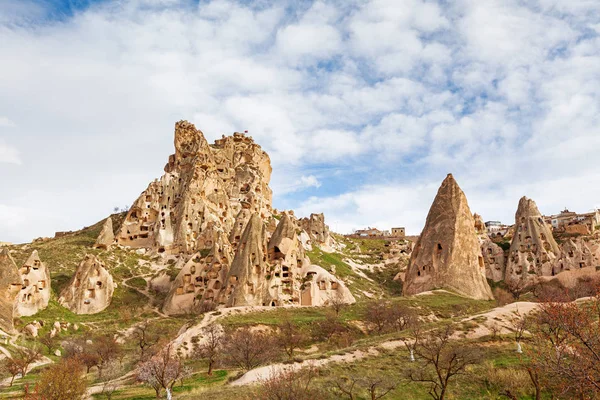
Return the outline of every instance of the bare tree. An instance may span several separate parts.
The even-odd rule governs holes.
[[[158,343],[159,339],[158,335],[151,331],[150,325],[146,321],[141,324],[135,326],[132,334],[135,341],[140,350],[140,360],[146,359],[145,358],[149,349]]]
[[[361,373],[354,372],[348,376],[344,376],[337,379],[333,382],[332,390],[336,397],[345,397],[351,400],[367,397],[372,400],[377,400],[386,396],[398,386],[398,381],[393,377],[366,371]]]
[[[528,329],[532,334],[532,344],[527,354],[532,375],[532,380],[536,378],[545,386],[558,396],[568,398],[596,398],[600,393],[600,327],[597,320],[600,315],[600,294],[591,301],[583,303],[551,301],[540,303],[539,309]]]
[[[223,352],[226,356],[226,361],[230,364],[247,371],[270,361],[276,356],[276,345],[270,336],[264,333],[253,331],[249,327],[244,327],[233,332],[228,335],[224,342]]]
[[[221,327],[216,324],[212,324],[203,329],[203,340],[198,347],[197,352],[200,357],[206,359],[208,362],[208,376],[212,375],[213,369],[217,363],[221,354],[224,334]]]
[[[312,326],[312,330],[311,334],[314,340],[323,341],[331,342],[334,337],[348,332],[347,326],[341,322],[335,313],[330,311],[325,314],[325,319],[314,322]]]
[[[347,304],[345,300],[340,292],[336,291],[330,298],[328,302],[328,304],[330,307],[334,312],[337,317],[340,313],[346,306],[347,308]]]
[[[450,340],[453,333],[453,328],[449,325],[448,326],[428,332],[420,337],[416,338],[415,352],[421,365],[418,370],[414,369],[410,371],[409,377],[412,381],[425,383],[429,385],[429,395],[435,400],[443,400],[447,397],[448,387],[451,380],[458,375],[465,374],[468,366],[476,363],[477,358],[472,349]]]
[[[19,375],[23,378],[25,377],[29,369],[30,365],[42,359],[42,355],[37,347],[31,348],[20,347],[15,349],[10,357],[5,358],[2,363],[2,369],[11,375],[10,387],[14,382],[15,378]]]
[[[69,358],[51,366],[41,373],[39,381],[36,384],[33,392],[29,393],[29,385],[25,389],[24,399],[29,400],[78,400],[83,399],[86,393],[87,382],[83,373],[83,366],[75,359]]]
[[[291,368],[287,368],[281,371],[272,371],[269,377],[260,381],[261,385],[259,392],[261,398],[268,400],[310,400],[323,398],[319,390],[313,387],[312,383],[318,372],[313,368],[307,368],[299,370],[295,370]]]
[[[276,340],[279,345],[286,353],[289,359],[293,358],[296,349],[302,345],[306,341],[307,337],[305,333],[301,330],[299,326],[292,321],[288,314],[286,315],[283,320],[278,326],[279,332],[277,333]]]
[[[58,342],[55,336],[54,338],[50,333],[48,333],[38,338],[38,341],[47,348],[49,354],[52,354],[55,349],[57,348]]]
[[[101,383],[101,393],[107,400],[111,400],[115,392],[118,388],[117,380],[122,372],[120,363],[115,360],[111,360],[105,367],[105,372],[103,375],[103,380]]]
[[[110,336],[98,336],[93,340],[93,344],[91,350],[91,354],[97,356],[98,362],[96,366],[98,368],[99,376],[102,377],[103,370],[114,360],[119,359],[123,352],[121,345],[117,342],[115,338]]]
[[[157,399],[163,389],[167,391],[167,396],[169,397],[172,389],[176,382],[184,379],[191,374],[190,370],[184,366],[183,360],[178,356],[174,354],[174,349],[170,343],[161,352],[139,366],[137,373],[138,379],[152,387],[155,391]]]
[[[395,304],[388,301],[373,301],[368,304],[363,314],[363,319],[369,326],[369,330],[377,332],[379,334],[392,331],[400,331],[406,329],[412,324],[416,323],[417,319],[417,314],[411,309],[405,306]]]

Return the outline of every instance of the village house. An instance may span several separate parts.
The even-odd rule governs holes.
[[[406,234],[406,232],[404,227],[399,227],[397,228],[392,228],[391,231],[391,236],[397,238],[404,238]]]
[[[569,233],[576,233],[587,234],[595,232],[597,227],[600,225],[600,210],[596,209],[591,212],[579,214],[571,211],[566,208],[558,214],[544,217],[544,220],[553,227],[553,230],[562,231]]]
[[[390,236],[390,232],[386,230],[380,230],[376,228],[373,228],[369,227],[366,229],[356,230],[353,235],[363,237],[385,237]]]

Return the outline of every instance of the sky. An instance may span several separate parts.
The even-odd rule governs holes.
[[[271,155],[275,209],[293,209],[298,217],[321,211],[332,229],[343,233],[368,226],[380,227],[405,226],[409,234],[419,234],[436,191],[447,173],[452,173],[467,196],[471,210],[487,219],[512,223],[520,196],[534,198],[543,214],[559,213],[565,207],[582,213],[600,205],[600,0],[441,0],[337,0],[323,1],[213,0],[191,1],[163,0],[0,0],[0,241],[21,242],[93,224],[109,215],[115,206],[131,205],[152,180],[159,177],[173,147],[174,122],[184,119],[194,123],[210,141],[245,129]]]

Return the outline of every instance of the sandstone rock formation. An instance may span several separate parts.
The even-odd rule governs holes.
[[[184,253],[191,254],[199,250],[212,249],[215,239],[222,234],[230,235],[240,211],[248,210],[266,220],[271,216],[271,190],[268,185],[271,173],[270,158],[251,138],[239,133],[217,140],[213,145],[209,145],[200,131],[186,121],[179,121],[175,127],[175,154],[170,157],[163,176],[149,186],[133,204],[117,237],[118,244],[137,248],[144,247],[174,254]]]
[[[18,269],[8,250],[5,248],[0,249],[0,329],[7,333],[12,333],[14,329],[13,319],[15,318],[15,301],[23,285],[22,279]]]
[[[549,228],[544,221],[534,201],[525,197],[521,197],[515,217],[515,230],[508,256],[504,282],[513,287],[519,286],[523,287],[535,281],[535,276],[548,276],[552,275],[555,262],[558,257],[560,250]]]
[[[329,246],[331,238],[329,228],[325,223],[324,214],[311,214],[310,217],[301,219],[299,222],[301,228],[308,233],[312,243],[319,245],[325,244]]]
[[[208,255],[204,256],[199,252],[193,255],[183,266],[171,286],[163,307],[163,312],[170,314],[198,313],[216,306],[225,304],[226,279],[233,256],[232,248],[225,239],[216,241]]]
[[[481,243],[481,249],[484,260],[486,274],[486,278],[496,282],[502,281],[504,279],[505,265],[506,267],[504,250],[486,236]]]
[[[351,304],[356,301],[343,282],[322,268],[311,264],[297,235],[300,229],[288,214],[284,212],[271,238],[267,243],[267,230],[263,221],[257,214],[252,215],[245,225],[243,233],[235,241],[238,247],[232,262],[231,246],[226,248],[214,248],[206,258],[196,255],[187,262],[177,277],[167,298],[163,311],[170,314],[179,314],[200,309],[209,303],[219,306],[254,306],[309,305],[326,305],[334,298]],[[244,220],[243,215],[237,219]]]
[[[475,226],[474,224],[475,228],[477,234],[485,234],[486,232],[486,228],[482,216],[476,213],[473,215]]]
[[[103,249],[109,249],[114,242],[115,238],[113,230],[113,225],[112,218],[108,217],[105,221],[103,225],[100,233],[93,247]]]
[[[443,182],[431,207],[422,233],[413,251],[405,277],[404,290],[405,295],[411,295],[438,288],[447,288],[469,297],[477,299],[493,299],[492,293],[485,277],[484,261],[475,228],[475,223],[467,202],[466,197],[450,173]]]
[[[102,311],[107,308],[110,304],[114,290],[113,278],[100,260],[93,255],[86,255],[78,267],[74,275],[68,285],[62,292],[59,299],[59,303],[73,312],[79,314],[94,314]]]
[[[569,270],[581,269],[595,265],[594,257],[592,252],[586,243],[580,237],[576,240],[569,239],[560,246],[560,253],[558,258],[554,263],[551,273],[552,276],[564,271]]]
[[[37,250],[34,250],[30,256],[24,264],[19,270],[23,284],[21,289],[16,299],[15,306],[15,315],[20,316],[31,316],[44,309],[48,306],[51,290],[51,283],[49,270],[45,264],[41,262]]]

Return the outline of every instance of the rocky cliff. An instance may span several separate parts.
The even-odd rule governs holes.
[[[73,312],[79,314],[94,314],[102,311],[107,308],[110,304],[114,290],[113,278],[104,265],[99,259],[92,255],[86,255],[78,267],[74,275],[67,286],[60,294],[59,303]]]
[[[12,333],[14,329],[13,319],[15,318],[15,301],[24,284],[18,269],[7,248],[5,248],[0,250],[0,329],[7,333]]]
[[[27,260],[19,270],[23,284],[22,288],[17,296],[15,304],[15,314],[18,316],[30,316],[47,307],[50,298],[51,286],[50,274],[48,268],[40,259],[37,250],[34,250]]]
[[[109,249],[113,245],[115,238],[113,230],[113,225],[112,218],[108,217],[105,221],[103,225],[100,233],[93,247],[101,249]]]
[[[175,154],[170,156],[163,177],[149,185],[132,206],[117,237],[118,244],[137,248],[142,247],[173,254],[189,253],[212,248],[217,237],[231,234],[235,224],[246,223],[238,219],[242,210],[257,214],[264,220],[271,218],[271,190],[268,185],[270,180],[271,170],[269,157],[251,138],[239,133],[217,140],[213,145],[209,145],[201,132],[185,120],[175,125]]]
[[[558,271],[555,270],[556,261],[560,253],[559,247],[553,237],[551,229],[546,224],[534,201],[523,196],[519,202],[518,208],[515,217],[515,230],[508,256],[505,275],[505,282],[510,286],[526,286],[534,282],[536,276],[550,276]]]
[[[414,248],[405,277],[403,292],[407,295],[411,295],[437,288],[447,288],[469,297],[477,299],[493,299],[491,290],[486,280],[484,262],[478,238],[475,229],[475,222],[468,205],[466,197],[450,173],[440,187],[428,214],[423,231]]]

